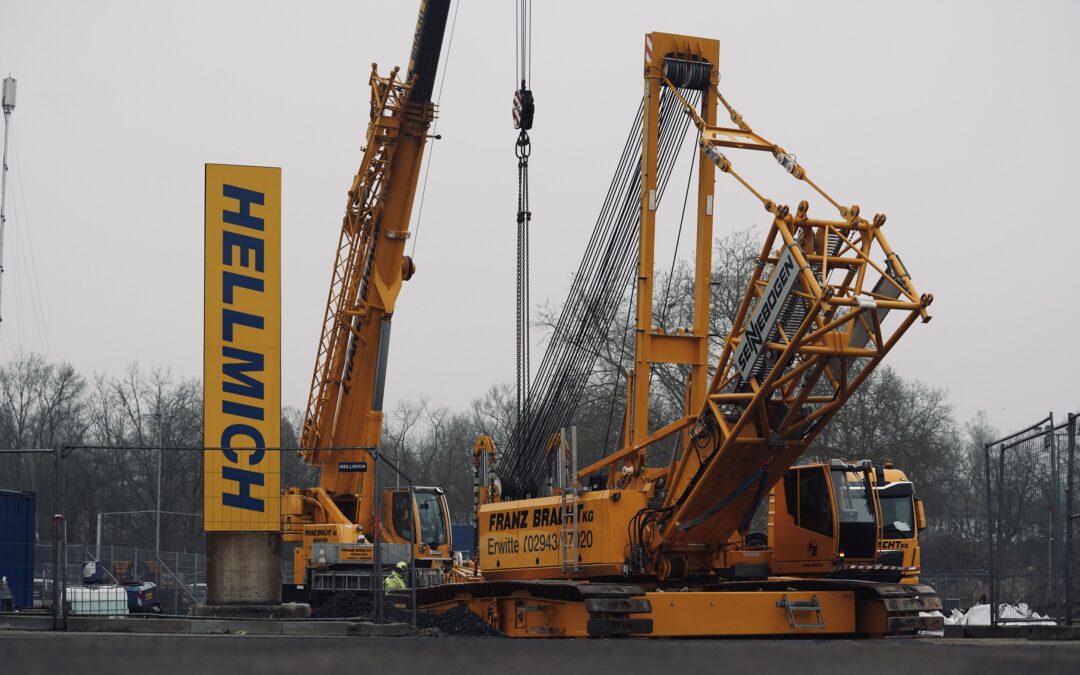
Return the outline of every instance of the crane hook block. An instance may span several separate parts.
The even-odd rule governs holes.
[[[533,94],[531,90],[522,88],[515,92],[513,107],[514,128],[527,131],[532,128],[535,110],[535,106]]]

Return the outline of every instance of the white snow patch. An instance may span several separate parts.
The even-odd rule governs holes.
[[[1028,625],[1056,625],[1056,622],[1031,610],[1027,603],[1022,602],[1015,605],[1006,603],[1000,603],[998,611],[999,624],[1002,620],[1025,620],[1024,623]],[[946,625],[966,625],[981,626],[990,625],[990,604],[978,604],[973,606],[966,612],[956,609],[952,610],[951,616],[945,618]]]
[[[920,636],[929,637],[944,637],[944,630],[926,630],[918,632]],[[945,618],[945,624],[949,622],[939,610],[935,610],[930,612],[919,611],[919,617],[940,617]]]

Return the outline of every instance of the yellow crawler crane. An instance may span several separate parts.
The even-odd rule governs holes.
[[[623,448],[577,472],[553,496],[510,500],[497,495],[498,477],[478,481],[479,563],[483,580],[426,589],[417,597],[435,611],[466,605],[504,633],[520,637],[632,635],[664,637],[762,635],[882,635],[908,633],[929,626],[917,613],[941,606],[930,587],[855,580],[836,575],[844,533],[833,548],[822,547],[820,568],[809,575],[773,575],[773,549],[747,531],[755,509],[916,319],[927,321],[931,296],[918,294],[906,269],[881,233],[886,217],[863,218],[857,205],[842,205],[820,189],[787,151],[757,135],[717,90],[719,47],[715,40],[653,32],[646,36],[645,53],[635,364],[630,374]],[[676,96],[700,133],[693,326],[669,335],[654,326],[652,310],[660,100],[662,91]],[[708,345],[714,171],[718,169],[741,183],[771,214],[772,222],[732,329],[710,379]],[[806,201],[793,210],[751,187],[722,152],[733,148],[769,152],[795,178],[807,184],[838,211],[834,219],[811,218]],[[648,425],[650,368],[661,362],[687,366],[686,415],[655,430]],[[870,490],[834,492],[823,484],[816,495],[826,509],[857,508],[869,514],[876,529],[876,507]],[[678,452],[648,461],[649,450],[668,437],[678,440]],[[823,477],[855,481],[864,469],[845,464]],[[717,110],[722,106],[736,127],[717,126]],[[862,559],[876,559],[873,530]],[[475,453],[483,461],[490,439],[481,438]],[[700,92],[701,107],[688,104],[687,92]],[[837,497],[862,500],[861,505],[838,504]]]
[[[318,486],[310,488],[287,487],[282,504],[282,541],[292,552],[292,575],[285,580],[285,597],[311,598],[313,594],[367,590],[372,587],[372,569],[379,556],[371,542],[378,536],[393,558],[414,560],[419,584],[441,581],[451,558],[448,512],[442,489],[433,487],[399,488],[377,492],[374,450],[381,443],[383,395],[392,318],[402,283],[412,277],[416,267],[404,251],[424,148],[437,110],[431,99],[450,0],[424,0],[420,5],[408,74],[403,79],[395,67],[387,77],[380,76],[374,63],[370,74],[371,104],[363,159],[350,187],[332,274],[330,289],[301,438],[301,455],[306,463],[320,468]],[[382,566],[395,561],[383,556]]]

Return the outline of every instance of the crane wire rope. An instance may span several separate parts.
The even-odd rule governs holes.
[[[694,172],[694,167],[698,161],[697,153],[691,153],[691,159],[683,205],[673,252],[671,264],[666,282],[664,296],[661,313],[660,327],[667,331],[665,324],[669,308],[668,302],[677,259],[678,251],[681,239],[690,189]]]
[[[415,259],[415,252],[419,236],[427,185],[436,144],[432,142],[428,148],[428,154],[424,169],[424,177],[421,190],[415,227],[413,229],[413,234],[409,257]],[[454,34],[454,30],[456,26],[457,13],[460,6],[460,0],[455,4],[449,37],[438,90],[435,103],[435,109],[438,110],[449,65]],[[439,118],[435,117],[431,134],[434,139],[439,139],[437,133]]]
[[[578,306],[565,309],[560,322],[574,331],[563,337],[563,356],[553,369],[556,374],[548,396],[540,399],[537,405],[547,417],[547,423],[538,423],[538,428],[524,444],[533,451],[524,453],[530,474],[527,480],[526,493],[536,494],[547,470],[545,443],[555,429],[568,423],[593,370],[600,346],[605,339],[622,293],[613,289],[623,288],[630,282],[636,261],[640,192],[640,156],[633,153],[635,149],[640,152],[640,115],[636,120],[627,150],[634,161],[624,161],[623,185],[618,190],[611,206],[622,200],[619,212],[607,211],[616,216],[614,223],[620,228],[602,250],[594,247],[592,258],[582,262],[583,278],[593,276],[577,294],[572,293],[571,300],[577,299]],[[661,105],[660,163],[661,193],[666,186],[673,165],[674,153],[681,144],[678,139],[684,135],[688,124],[682,124],[678,132],[671,120],[687,119],[677,114],[673,97],[662,96]],[[608,270],[618,270],[618,275],[602,275]],[[621,258],[611,257],[621,252]]]
[[[693,177],[694,167],[698,160],[697,153],[691,153],[691,160],[680,220],[664,295],[662,306],[660,325],[663,329],[667,317],[669,296],[683,228],[691,183]],[[609,451],[608,445],[617,395],[621,388],[619,381],[622,375],[622,365],[627,349],[627,334],[633,307],[634,288],[632,288],[628,306],[627,315],[622,334],[618,365],[616,369],[616,378],[612,388],[612,394],[607,425],[604,437],[604,446],[602,456],[606,457]],[[617,450],[621,442],[621,429],[620,436],[613,450]]]
[[[640,105],[578,271],[572,282],[568,297],[556,322],[524,405],[529,425],[514,425],[500,465],[499,476],[505,497],[516,498],[539,494],[549,469],[548,441],[559,428],[569,423],[584,392],[595,374],[595,366],[636,268],[640,217],[641,131],[643,109]],[[658,144],[658,200],[663,195],[690,124],[676,96],[661,90]],[[685,93],[696,102],[700,99],[700,92],[692,90]]]
[[[609,452],[609,443],[611,428],[617,395],[620,390],[620,380],[623,374],[622,366],[627,347],[627,338],[634,305],[634,300],[636,293],[636,285],[632,285],[627,304],[627,312],[621,336],[619,359],[612,388],[612,395],[609,410],[608,421],[604,437],[604,446],[602,456],[606,457]],[[617,450],[622,433],[620,428],[620,435],[613,450]]]
[[[51,356],[51,346],[49,341],[32,232],[28,201],[25,194],[25,181],[26,167],[20,161],[15,122],[12,118],[9,123],[12,132],[10,136],[10,147],[13,157],[12,164],[18,169],[11,172],[13,189],[17,191],[19,199],[11,198],[13,232],[18,235],[26,235],[12,237],[15,243],[14,254],[17,267],[20,260],[29,272],[26,287],[27,294],[30,304],[30,319],[38,336],[39,343],[46,356]],[[25,348],[24,324],[28,323],[25,312],[20,312],[19,304],[13,303],[14,311],[19,329],[17,346],[12,342],[8,331],[3,331],[4,325],[0,322],[0,331],[14,352]],[[18,299],[21,286],[17,275],[13,280],[13,298]]]

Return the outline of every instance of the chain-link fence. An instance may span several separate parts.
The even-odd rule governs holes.
[[[135,612],[158,613],[173,615],[187,615],[192,606],[206,601],[206,555],[173,551],[161,551],[155,554],[154,550],[123,546],[76,544],[67,544],[66,582],[69,587],[82,584],[88,579],[100,579],[100,583],[122,585],[129,590],[129,610]],[[145,588],[148,583],[154,584],[153,589]],[[73,606],[71,612],[79,613]]]
[[[1023,601],[1036,610],[1062,623],[1071,623],[1077,618],[1078,584],[1080,580],[1075,550],[1075,531],[1080,519],[1076,494],[1076,449],[1077,417],[1070,413],[1066,422],[1055,425],[1052,415],[1021,431],[988,443],[984,446],[988,568],[987,594],[991,607],[991,621],[995,624],[1007,621],[998,616],[998,603]]]
[[[0,450],[0,611],[52,612],[56,628],[62,628],[66,605],[73,613],[91,611],[101,602],[67,591],[85,586],[86,563],[101,563],[90,572],[100,578],[99,586],[122,586],[130,607],[185,615],[192,605],[206,600],[205,540],[201,515],[203,448],[85,447],[52,450]],[[1023,602],[1063,623],[1080,620],[1080,560],[1075,539],[1080,522],[1079,476],[1076,465],[1077,417],[1070,414],[1064,423],[1051,416],[1019,432],[985,444],[978,472],[981,480],[971,481],[969,498],[985,501],[984,507],[969,514],[973,529],[986,535],[970,562],[979,569],[924,572],[923,577],[938,590],[947,607]],[[313,479],[299,462],[286,461],[292,453],[282,453],[282,484],[302,486]],[[102,612],[122,612],[118,595]],[[150,592],[137,588],[149,582],[157,586]]]
[[[53,450],[0,450],[0,612],[51,613],[55,628],[63,628],[66,614],[120,615],[135,612],[186,615],[191,606],[206,601],[206,561],[201,510],[202,494],[201,449],[66,448]]]
[[[49,611],[54,614],[54,627],[59,627],[62,588],[57,571],[62,569],[64,519],[52,517],[59,512],[59,486],[63,463],[60,451],[29,449],[0,450],[0,612]]]
[[[202,509],[204,498],[204,453],[221,452],[221,448],[158,448],[151,446],[70,446],[52,450],[0,449],[0,579],[0,611],[51,613],[55,629],[64,629],[66,615],[91,614],[111,617],[136,612],[187,616],[192,606],[207,603],[206,541]],[[281,486],[311,486],[318,474],[296,457],[295,448],[265,448],[280,455]],[[413,484],[405,473],[396,478],[397,467],[382,455],[370,466],[378,485]],[[282,577],[304,588],[306,580],[297,582],[292,573],[292,556],[283,557]],[[393,561],[376,561],[386,574]],[[289,553],[296,543],[286,542],[282,552]]]

